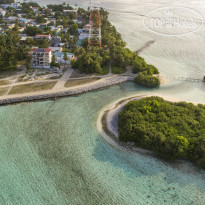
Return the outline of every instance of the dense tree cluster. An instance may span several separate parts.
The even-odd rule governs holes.
[[[65,49],[70,52],[74,52],[78,60],[72,62],[72,66],[81,72],[88,73],[104,73],[104,68],[107,68],[109,63],[111,63],[113,73],[121,74],[125,71],[127,66],[133,66],[133,72],[142,72],[135,81],[139,84],[149,87],[157,87],[160,81],[152,74],[158,74],[158,69],[151,65],[148,65],[143,59],[126,47],[126,42],[124,42],[121,36],[113,25],[109,22],[108,17],[109,13],[101,8],[100,12],[101,18],[102,46],[102,48],[93,47],[89,47],[87,38],[82,41],[82,48],[77,48],[76,44],[78,40],[78,28],[83,28],[89,19],[89,11],[78,7],[78,15],[83,22],[79,24],[73,21],[76,17],[76,13],[72,7],[65,3],[58,5],[48,5],[47,8],[40,7],[37,3],[33,2],[25,3],[22,3],[21,12],[25,14],[24,18],[31,18],[41,25],[40,27],[34,26],[27,26],[23,32],[29,36],[35,36],[40,34],[55,36],[57,31],[52,31],[51,26],[57,26],[61,25],[64,29],[59,32],[58,35],[60,37]],[[45,38],[40,40],[28,38],[22,46],[29,47],[36,46],[41,48],[45,48],[49,47],[50,41]],[[16,21],[15,26],[12,30],[13,32],[17,33],[22,24],[18,21]],[[6,15],[18,15],[17,10],[10,8]],[[45,25],[48,17],[52,17],[56,18],[56,22],[50,20],[49,24]],[[39,16],[31,7],[37,7],[41,14]],[[7,25],[1,18],[2,28],[6,29]],[[54,15],[49,9],[50,9],[56,13]],[[95,28],[95,19],[93,25]],[[93,11],[93,16],[94,14],[96,11]]]
[[[159,78],[152,75],[147,74],[145,73],[141,73],[141,71],[138,75],[138,76],[135,77],[134,82],[140,85],[150,88],[155,88],[160,86],[160,82]]]
[[[51,10],[55,12],[58,11],[63,12],[65,10],[72,10],[73,9],[68,3],[67,6],[65,3],[57,5],[53,4],[50,4],[46,6],[50,9],[53,9]]]
[[[133,64],[133,73],[139,73],[137,77],[133,80],[138,84],[149,88],[155,88],[159,86],[160,86],[160,81],[158,77],[152,76],[158,74],[160,74],[159,73],[158,69],[154,66],[146,63],[143,57],[138,56],[134,59]]]
[[[43,32],[43,30],[36,26],[27,26],[24,31],[24,33],[28,35],[29,36],[36,36],[38,34],[42,34]]]
[[[95,53],[91,53],[96,50],[89,47],[88,44],[88,39],[85,39],[82,43],[82,47],[85,49],[77,49],[82,51],[83,53],[77,52],[77,61],[72,63],[73,66],[78,69],[82,72],[90,73],[95,72],[99,73],[100,70],[102,70],[102,66],[107,65],[104,63],[108,63],[108,58],[111,63],[113,68],[115,68],[115,73],[123,73],[126,69],[127,66],[133,66],[133,73],[143,72],[136,80],[137,83],[148,87],[155,87],[159,86],[160,82],[158,78],[152,76],[159,73],[157,68],[151,65],[148,65],[143,58],[140,57],[135,53],[126,47],[126,42],[124,42],[121,36],[117,31],[115,27],[109,22],[108,17],[109,13],[101,8],[101,20],[102,42],[102,47],[104,51],[103,53],[101,48],[100,50],[103,55],[99,54],[99,52]],[[92,68],[95,65],[97,65],[97,69]],[[103,57],[106,56],[106,59]]]
[[[109,55],[108,51],[104,50],[103,48],[95,47],[90,47],[88,50],[83,48],[76,49],[75,54],[78,58],[78,60],[76,61],[72,61],[71,64],[73,68],[77,68],[80,72],[85,73],[102,73],[102,66],[108,64],[109,60]]]
[[[8,31],[7,34],[8,35],[0,35],[0,68],[4,69],[4,68],[12,66],[15,66],[19,60],[20,61],[26,59],[28,52],[31,49],[25,45],[19,45],[20,38],[17,33],[16,33],[12,31]]]
[[[124,109],[119,115],[119,140],[126,142],[134,142],[136,146],[148,149],[153,151],[160,156],[166,159],[173,160],[182,158],[184,159],[188,159],[205,169],[205,105],[200,105],[196,106],[190,103],[181,102],[175,103],[168,102],[161,98],[157,97],[150,97],[137,101],[132,101],[127,104]]]
[[[109,59],[111,61],[113,66],[119,66],[119,68],[121,68],[125,69],[127,65],[131,65],[134,58],[136,54],[127,48],[126,47],[126,43],[122,40],[121,35],[117,32],[115,27],[109,22],[108,17],[108,12],[101,9],[101,17],[102,27],[101,25],[102,33],[102,48],[93,48],[86,46],[88,45],[88,41],[86,38],[82,43],[82,45],[84,49],[77,49],[83,51],[84,57],[81,52],[76,52],[77,54],[79,53],[80,55],[77,55],[77,62],[72,64],[82,72],[96,72],[98,73],[102,71],[102,66],[103,66],[109,63]],[[96,69],[93,68],[93,65],[97,65]]]
[[[14,0],[0,0],[0,4],[9,4],[14,3]]]
[[[125,69],[125,68],[133,63],[133,59],[135,58],[136,54],[126,47],[126,42],[124,42],[119,32],[117,32],[116,28],[109,22],[108,18],[108,14],[109,14],[107,11],[101,10],[102,28],[102,44],[105,49],[107,48],[109,50],[110,54],[110,58],[113,65],[121,67]]]
[[[133,61],[133,73],[146,72],[147,72],[148,75],[159,74],[159,73],[158,69],[154,66],[146,63],[144,59],[145,58],[143,58],[139,56],[137,56]]]
[[[21,12],[26,14],[22,16],[29,19],[30,17],[31,19],[35,19],[36,14],[35,13],[32,8],[33,7],[37,7],[41,8],[40,7],[37,3],[32,2],[24,3],[26,2],[22,3],[22,5]]]

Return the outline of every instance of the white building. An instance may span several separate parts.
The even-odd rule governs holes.
[[[52,60],[52,56],[51,49],[50,49],[37,48],[32,50],[32,66],[38,68],[50,68],[50,64]]]
[[[79,36],[79,40],[83,40],[89,37],[89,34],[87,33],[81,33]]]
[[[20,5],[19,3],[11,3],[11,7],[15,9],[16,9],[21,6]]]
[[[48,35],[43,35],[39,34],[35,36],[35,39],[39,39],[48,38],[46,39],[51,40],[51,35],[50,34]]]
[[[0,16],[3,16],[4,17],[6,13],[6,11],[4,11],[1,7],[0,9]]]
[[[56,52],[60,52],[64,49],[61,47],[49,47],[50,50],[51,48],[52,54],[55,54]]]

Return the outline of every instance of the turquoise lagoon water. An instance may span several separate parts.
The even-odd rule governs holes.
[[[120,98],[135,94],[140,95],[151,92],[163,94],[183,100],[205,103],[205,85],[201,83],[191,83],[175,82],[152,91],[140,88],[130,83],[100,91],[85,94],[78,97],[73,97],[50,101],[1,107],[0,108],[0,204],[29,205],[53,204],[92,205],[139,205],[143,204],[164,205],[192,205],[205,205],[205,170],[199,170],[188,162],[171,164],[149,156],[133,153],[119,151],[104,141],[97,131],[96,126],[96,121],[98,114],[103,107]],[[203,15],[205,10],[205,0],[195,0],[191,1],[179,0],[103,0],[100,4],[110,12],[110,20],[121,34],[130,49],[137,50],[151,40],[156,42],[139,54],[149,62],[158,67],[161,73],[165,76],[202,78],[205,73],[204,67],[205,61],[205,49],[204,26],[198,31],[186,36],[168,37],[155,34],[147,30],[143,25],[143,17],[153,10],[161,7],[177,5],[192,8]],[[47,0],[35,0],[42,5],[50,3],[77,3],[86,9],[89,5],[90,0]]]
[[[101,205],[117,204],[115,205],[165,204],[169,205],[180,204],[184,205],[191,204],[201,205],[205,204],[205,171],[198,169],[187,162],[179,162],[174,164],[170,164],[149,156],[142,155],[137,153],[123,152],[118,150],[107,143],[98,133],[96,126],[96,121],[98,114],[103,107],[120,98],[135,94],[139,95],[150,92],[137,86],[132,83],[125,83],[125,84],[112,87],[108,89],[85,94],[80,96],[60,99],[54,101],[50,101],[30,103],[24,103],[10,106],[0,107],[0,204],[29,205],[53,204],[58,205],[70,204],[85,205]],[[204,102],[204,96],[199,88],[195,93],[191,88],[195,84],[180,84],[180,85],[165,86],[160,89],[152,90],[152,93],[162,93],[188,100],[195,101]],[[183,87],[186,91],[186,95],[183,94]],[[192,97],[188,96],[193,92]],[[179,91],[178,86],[182,89]]]

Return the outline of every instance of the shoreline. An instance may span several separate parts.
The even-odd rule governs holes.
[[[103,89],[126,82],[131,81],[132,81],[132,77],[128,76],[121,76],[117,77],[105,79],[102,79],[98,81],[93,83],[89,83],[69,88],[66,88],[62,90],[56,91],[49,90],[37,92],[33,92],[29,93],[8,96],[4,98],[4,96],[0,97],[0,106],[1,106],[20,103],[25,102],[31,102],[47,100],[53,99],[54,100],[58,98],[74,96],[77,96],[85,93]]]
[[[134,146],[134,143],[129,142],[127,143],[122,142],[118,140],[118,139],[113,132],[108,129],[107,122],[106,118],[110,111],[114,110],[125,104],[129,101],[134,100],[139,100],[143,98],[148,97],[156,96],[164,98],[167,101],[174,102],[178,102],[183,101],[169,96],[163,95],[156,93],[155,95],[151,94],[142,95],[136,96],[136,94],[131,96],[122,98],[117,100],[118,101],[113,102],[100,110],[97,117],[97,123],[96,121],[97,130],[103,140],[114,148],[122,152],[125,152],[129,154],[143,155],[143,156],[152,158],[154,160],[158,160],[165,165],[182,172],[183,173],[193,174],[200,173],[204,170],[203,169],[197,166],[191,162],[192,161],[182,159],[178,159],[175,161],[169,161],[162,158],[158,156],[152,151],[148,150],[138,147]],[[190,102],[196,105],[200,103],[196,103]]]
[[[54,100],[58,98],[77,96],[85,93],[103,89],[126,82],[131,82],[134,80],[134,76],[124,74],[117,76],[112,76],[104,78],[102,78],[98,81],[80,85],[75,85],[77,86],[56,90],[51,90],[53,89],[48,90],[40,91],[25,93],[10,95],[0,96],[0,106],[1,106],[20,103],[27,102],[31,102],[47,100]],[[168,84],[167,83],[165,79],[162,75],[159,76],[161,82],[161,86],[162,85]],[[77,79],[79,78],[74,78]]]
[[[117,118],[119,113],[129,101],[138,100],[148,97],[157,96],[157,97],[161,97],[167,101],[174,102],[178,102],[183,101],[169,96],[158,94],[156,93],[155,95],[151,94],[141,95],[138,96],[134,95],[120,99],[108,105],[101,110],[97,118],[97,129],[102,138],[112,146],[119,150],[124,151],[134,152],[140,154],[147,155],[158,158],[152,151],[144,149],[134,146],[134,142],[128,142],[126,143],[119,141],[118,136],[118,123],[117,125],[118,118]],[[165,163],[169,163],[167,162],[162,159]],[[199,103],[195,103],[191,102],[194,104],[198,104]]]

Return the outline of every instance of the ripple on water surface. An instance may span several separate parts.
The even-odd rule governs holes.
[[[96,121],[97,115],[104,106],[122,97],[132,95],[135,93],[140,95],[148,91],[135,86],[131,82],[104,90],[85,94],[80,96],[61,99],[55,101],[51,101],[31,103],[24,103],[17,105],[2,107],[0,109],[0,163],[0,204],[19,204],[23,205],[34,204],[84,204],[130,204],[205,204],[205,170],[198,170],[187,163],[182,166],[186,166],[186,170],[183,171],[157,159],[135,153],[123,152],[114,148],[105,142],[97,132],[96,125]],[[165,87],[157,91],[165,94],[173,92]]]

